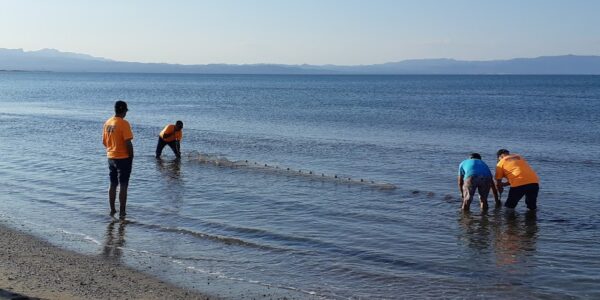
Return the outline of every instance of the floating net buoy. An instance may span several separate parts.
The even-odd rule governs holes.
[[[283,167],[245,160],[232,161],[223,156],[203,153],[196,151],[192,151],[187,155],[188,159],[195,162],[223,167],[236,168],[244,168],[257,170],[292,176],[298,176],[321,181],[329,181],[337,183],[362,185],[384,190],[392,190],[397,188],[396,186],[390,183],[373,181],[362,178],[353,178],[349,176],[341,176],[337,174],[330,175],[320,172],[316,172],[309,170],[296,169],[296,170],[289,167]]]

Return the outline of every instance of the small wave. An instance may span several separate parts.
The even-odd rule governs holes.
[[[266,172],[291,176],[296,176],[314,180],[326,181],[344,184],[349,184],[366,186],[378,189],[379,190],[393,190],[397,188],[394,184],[383,182],[377,182],[373,180],[357,177],[347,176],[336,174],[329,174],[308,170],[296,169],[263,163],[255,162],[247,160],[241,160],[233,161],[228,159],[227,157],[202,153],[194,150],[188,154],[188,159],[197,162],[205,164],[209,164],[221,167],[236,168],[244,168]]]
[[[207,261],[211,262],[230,263],[241,263],[239,262],[241,261],[237,260],[219,259],[211,256],[212,257],[198,257],[200,256],[190,257],[172,256],[168,255],[154,254],[164,258],[166,258],[178,261]],[[245,263],[250,261],[244,260],[244,264]]]
[[[160,225],[154,224],[148,224],[142,223],[138,221],[132,220],[128,220],[129,224],[137,225],[145,228],[152,229],[164,232],[189,235],[197,238],[209,240],[214,241],[228,245],[233,245],[272,251],[285,252],[292,251],[292,249],[276,247],[268,245],[255,243],[247,241],[237,238],[211,234],[179,227],[165,227]]]
[[[16,114],[8,113],[0,113],[0,121],[8,120],[12,122],[16,119],[23,119],[24,117],[20,115]]]
[[[274,288],[297,292],[308,295],[313,296],[319,297],[321,299],[326,299],[318,296],[317,293],[318,292],[305,290],[298,288],[289,286],[277,285],[267,283],[256,280],[248,279],[237,277],[229,276],[221,272],[210,271],[200,268],[191,266],[187,266],[182,262],[177,260],[173,260],[173,263],[180,265],[191,271],[216,277],[216,278],[247,283],[254,284],[269,288]]]
[[[57,228],[61,233],[69,235],[81,237],[84,241],[88,241],[93,243],[97,245],[102,245],[102,243],[91,236],[87,235],[88,234],[82,233],[72,232],[61,228]]]
[[[554,157],[539,157],[535,158],[535,161],[540,162],[555,164],[565,164],[574,165],[572,164],[582,165],[590,167],[595,167],[600,166],[600,160],[597,160],[589,158],[581,159],[571,157],[573,156],[569,156],[563,159]]]

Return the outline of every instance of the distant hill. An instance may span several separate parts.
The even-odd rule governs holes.
[[[575,55],[553,56],[548,56],[533,58],[519,58],[507,60],[472,61],[463,61],[451,59],[430,59],[408,60],[382,64],[349,66],[327,65],[293,65],[271,64],[248,64],[244,65],[224,64],[189,65],[158,63],[143,63],[118,61],[77,53],[63,52],[53,49],[44,49],[36,51],[24,51],[20,49],[0,49],[0,70],[41,71],[64,72],[120,72],[143,73],[188,73],[211,74],[525,74],[565,74],[600,75],[600,56],[579,56]]]

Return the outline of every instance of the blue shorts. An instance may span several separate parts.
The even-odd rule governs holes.
[[[124,159],[108,159],[110,182],[112,186],[116,186],[119,184],[128,185],[129,180],[132,168],[132,158],[126,158]]]

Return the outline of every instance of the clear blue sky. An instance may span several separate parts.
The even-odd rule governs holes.
[[[0,0],[0,48],[21,48],[28,50],[50,48],[127,61],[180,63],[189,64],[221,63],[350,64],[369,64],[423,58],[448,58],[480,60],[567,54],[600,55],[600,0],[416,0],[267,0],[163,0]]]

